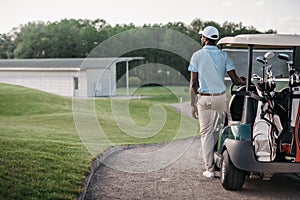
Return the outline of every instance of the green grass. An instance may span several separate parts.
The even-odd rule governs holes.
[[[153,87],[149,87],[129,88],[129,94],[133,96],[137,96],[139,95],[149,97],[148,100],[156,102],[167,103],[176,103],[180,102],[181,97],[183,102],[188,101],[189,101],[189,86],[184,87],[182,86],[165,86],[167,87],[159,86],[155,86]],[[126,88],[120,88],[116,91],[118,95],[126,95]]]
[[[88,173],[93,156],[85,147],[76,130],[72,110],[72,99],[58,96],[22,87],[4,84],[0,84],[0,199],[76,199],[81,192],[85,177]],[[178,97],[169,89],[161,87],[143,88],[136,91],[139,95],[151,96],[151,98],[136,100],[120,100],[112,101],[108,99],[98,99],[93,103],[99,124],[110,142],[107,146],[106,141],[96,141],[95,153],[99,154],[106,148],[112,145],[120,145],[165,142],[172,140],[192,136],[197,132],[198,122],[181,116],[166,104],[178,102]],[[136,137],[130,133],[133,123],[123,124],[129,132],[120,129],[116,122],[116,117],[112,114],[111,105],[128,105],[130,116],[135,125],[142,129],[151,123],[151,118],[149,114],[149,108],[153,109],[153,117],[166,116],[163,128],[151,137]],[[187,92],[183,87],[174,89],[183,96],[188,96]],[[121,120],[123,114],[120,108],[121,116]]]
[[[98,110],[97,115],[101,118],[100,123],[105,132],[113,132],[114,134],[108,136],[113,143],[124,144],[124,140],[128,144],[139,144],[169,141],[176,137],[183,138],[195,135],[194,127],[197,127],[197,120],[192,120],[187,117],[179,115],[176,111],[167,105],[171,103],[179,103],[179,98],[181,97],[185,100],[190,97],[188,91],[183,87],[140,87],[142,88],[135,89],[132,95],[136,96],[140,95],[150,97],[148,98],[139,100],[135,99],[129,101],[119,100],[96,101],[96,106],[107,109]],[[120,130],[118,126],[115,123],[117,117],[112,115],[111,110],[115,108],[119,110],[124,107],[127,102],[131,120],[137,125],[144,127],[148,125],[151,122],[151,118],[149,113],[150,109],[154,105],[161,106],[153,113],[155,114],[163,120],[166,119],[163,127],[154,137],[144,138],[132,137]],[[179,133],[179,129],[180,123],[186,131],[183,133]],[[134,124],[129,124],[129,129]],[[111,107],[112,101],[115,107]],[[118,113],[123,114],[120,110]],[[110,122],[114,124],[112,127]],[[192,126],[193,128],[188,128]]]
[[[21,87],[2,84],[0,86],[0,126],[1,130],[0,135],[0,199],[75,199],[81,190],[85,176],[88,172],[92,157],[86,150],[79,139],[74,127],[71,109],[72,102],[71,99],[60,97]]]

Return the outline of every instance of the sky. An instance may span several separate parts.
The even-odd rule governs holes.
[[[15,27],[20,25],[38,21],[49,22],[59,21],[62,19],[88,19],[93,20],[98,18],[103,19],[109,24],[113,26],[116,24],[127,24],[132,23],[136,25],[151,24],[160,23],[164,24],[170,22],[183,22],[189,25],[196,17],[204,21],[214,21],[223,24],[225,21],[237,23],[241,23],[245,26],[252,26],[261,31],[265,31],[270,29],[277,30],[278,33],[287,34],[300,34],[300,0],[202,0],[184,0],[182,1],[166,0],[82,0],[78,1],[74,0],[6,0],[1,2],[0,23],[0,34],[8,33]]]

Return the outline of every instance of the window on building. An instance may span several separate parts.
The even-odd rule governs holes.
[[[74,77],[74,88],[75,90],[78,89],[78,77]]]

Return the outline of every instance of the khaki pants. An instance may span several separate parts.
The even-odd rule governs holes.
[[[228,101],[226,94],[224,94],[217,96],[203,96],[199,95],[197,103],[198,103],[198,115],[200,126],[201,143],[202,149],[202,154],[205,166],[205,170],[209,171],[214,172],[214,147],[218,140],[218,134],[220,133],[215,130],[215,125],[217,119],[218,121],[218,116],[222,116],[225,110],[227,113]]]

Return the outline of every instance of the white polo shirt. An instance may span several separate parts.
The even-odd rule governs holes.
[[[188,70],[192,72],[197,72],[199,80],[199,93],[221,93],[226,90],[226,86],[224,82],[225,73],[229,71],[234,70],[235,68],[232,61],[227,54],[227,53],[221,50],[216,46],[206,45],[201,49],[193,53]]]

